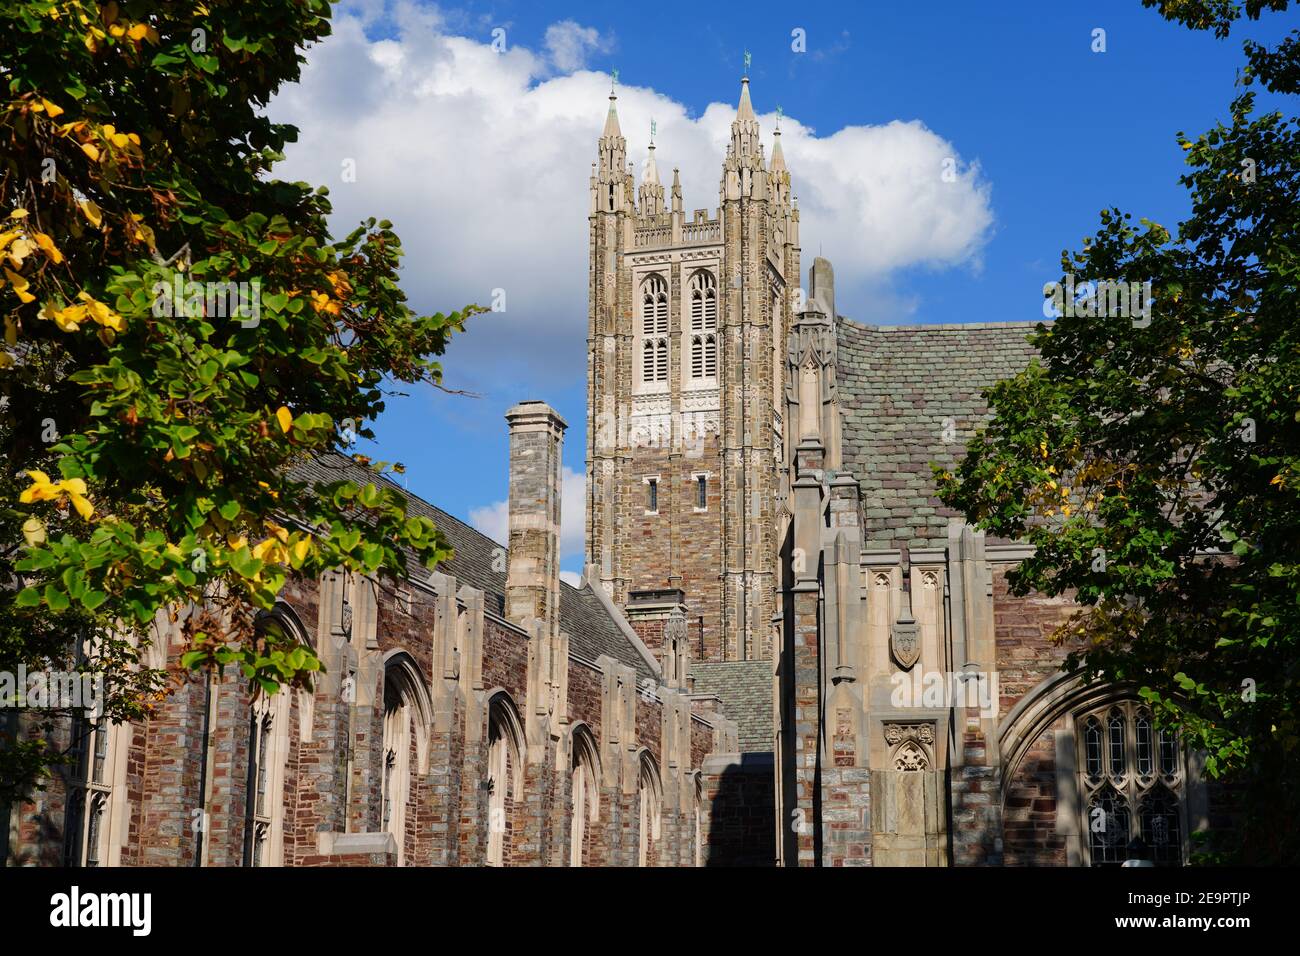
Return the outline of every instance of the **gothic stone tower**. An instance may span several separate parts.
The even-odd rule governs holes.
[[[618,605],[651,591],[683,604],[690,618],[691,657],[708,661],[767,658],[771,655],[779,511],[785,510],[780,467],[790,443],[782,413],[785,338],[799,297],[799,216],[777,134],[768,164],[745,78],[723,166],[718,210],[685,217],[676,169],[667,205],[651,142],[640,189],[635,188],[613,94],[591,179],[589,261],[587,560]]]

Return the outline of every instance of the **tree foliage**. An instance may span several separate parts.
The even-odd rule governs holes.
[[[288,576],[342,568],[373,575],[404,567],[407,552],[433,564],[448,552],[430,520],[406,514],[402,497],[381,479],[362,486],[339,481],[320,492],[292,479],[294,461],[368,436],[391,383],[440,382],[439,355],[474,307],[446,315],[415,314],[397,283],[402,248],[388,221],[367,220],[341,240],[330,236],[326,189],[273,179],[271,169],[297,131],[268,118],[265,107],[279,86],[297,80],[305,49],[329,34],[328,0],[207,0],[203,2],[11,0],[0,7],[0,273],[5,342],[0,352],[0,456],[0,580],[0,653],[0,670],[69,666],[70,635],[97,633],[95,667],[109,683],[108,716],[143,717],[166,691],[160,674],[141,665],[140,652],[158,615],[203,605],[210,613],[185,618],[191,647],[184,665],[233,664],[264,690],[307,682],[320,664],[313,652],[253,626],[256,611],[271,608]],[[0,780],[19,790],[51,755],[31,744],[0,749]],[[357,456],[377,473],[389,467]]]
[[[991,533],[1028,539],[1037,549],[1011,576],[1017,593],[1074,594],[1083,609],[1060,636],[1072,649],[1066,666],[1106,680],[1135,682],[1163,723],[1177,725],[1192,745],[1206,752],[1208,773],[1236,781],[1244,798],[1245,838],[1228,849],[1238,858],[1255,862],[1300,859],[1294,816],[1300,808],[1297,707],[1300,696],[1300,245],[1300,124],[1294,116],[1255,112],[1255,84],[1277,93],[1297,93],[1297,34],[1273,50],[1247,44],[1248,63],[1227,121],[1195,138],[1178,135],[1189,169],[1180,181],[1190,191],[1191,215],[1173,231],[1114,209],[1102,212],[1099,232],[1062,258],[1063,272],[1076,280],[1152,282],[1155,306],[1148,319],[1070,310],[1033,336],[1042,360],[989,392],[993,420],[972,442],[955,474],[938,470],[942,499]],[[1160,12],[1198,28],[1226,32],[1242,12],[1235,3],[1165,3]],[[1247,16],[1286,3],[1248,3]]]

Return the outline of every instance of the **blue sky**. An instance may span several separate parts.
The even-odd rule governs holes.
[[[410,488],[446,510],[498,535],[506,490],[505,409],[522,398],[544,398],[569,421],[565,458],[577,500],[585,443],[586,183],[606,108],[607,72],[620,70],[620,106],[631,159],[643,157],[649,116],[658,118],[660,170],[682,163],[687,208],[716,206],[721,137],[738,93],[744,50],[752,53],[751,89],[767,143],[778,103],[786,116],[786,149],[796,194],[809,197],[801,243],[805,264],[820,252],[837,265],[840,314],[880,324],[1033,320],[1041,316],[1042,284],[1059,276],[1059,254],[1096,230],[1099,210],[1110,205],[1173,226],[1187,208],[1175,132],[1199,133],[1226,116],[1245,36],[1274,40],[1291,25],[1284,15],[1241,27],[1226,42],[1167,22],[1135,1],[896,4],[484,3],[439,6],[370,0],[340,5],[335,37],[310,51],[302,84],[272,102],[271,116],[300,125],[303,133],[280,175],[330,184],[340,233],[364,214],[392,218],[409,251],[403,280],[416,309],[439,312],[505,289],[508,311],[478,318],[446,357],[448,385],[477,393],[472,399],[422,389],[390,401],[369,454],[407,464]],[[937,155],[957,156],[962,181],[947,194],[925,181]],[[563,567],[581,570],[581,543],[569,524]],[[339,182],[339,162],[357,158],[357,182]],[[1091,51],[1095,28],[1105,29],[1105,53]],[[797,28],[806,35],[806,53],[791,50]]]

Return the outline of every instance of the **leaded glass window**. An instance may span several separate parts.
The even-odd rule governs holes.
[[[1123,702],[1077,717],[1076,732],[1081,759],[1079,768],[1082,826],[1090,864],[1094,866],[1119,865],[1131,860],[1148,860],[1158,865],[1180,865],[1183,860],[1183,820],[1184,778],[1181,746],[1174,729],[1157,730],[1151,712],[1136,702]]]

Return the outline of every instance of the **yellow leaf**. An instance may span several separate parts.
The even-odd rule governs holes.
[[[63,261],[64,257],[60,250],[58,250],[53,241],[47,234],[37,232],[34,236],[36,243],[55,264],[59,264]]]
[[[13,287],[14,291],[18,296],[21,302],[28,303],[35,301],[36,297],[27,291],[29,284],[27,279],[6,267],[4,270],[6,276]]]
[[[28,211],[25,209],[20,207],[13,210],[8,218],[15,219],[22,219],[28,217]]]
[[[5,316],[5,330],[4,335],[5,343],[11,346],[16,344],[18,329],[17,322],[9,316]]]
[[[100,227],[102,220],[102,213],[97,204],[90,200],[83,200],[79,202],[79,207],[90,223],[96,228]]]
[[[119,148],[125,148],[130,141],[127,135],[119,133],[115,133],[111,137],[113,144]]]
[[[75,495],[87,495],[87,488],[83,479],[79,478],[65,479],[59,483],[59,487],[63,490]]]
[[[39,519],[33,516],[28,519],[22,526],[22,530],[26,544],[30,547],[45,543],[46,539],[45,525]]]
[[[71,494],[70,498],[74,507],[83,519],[88,521],[93,514],[94,510],[90,502],[83,496],[76,494]]]
[[[81,149],[86,156],[93,161],[98,161],[100,153],[97,147],[89,143],[81,144]]]
[[[276,413],[277,420],[283,432],[287,433],[291,430],[293,423],[293,417],[287,407],[281,406]]]
[[[46,474],[38,470],[30,470],[25,473],[34,482],[31,486],[20,493],[19,502],[27,504],[39,501],[55,500],[61,495],[58,487],[52,484]]]
[[[63,109],[47,99],[42,98],[42,103],[46,113],[50,118],[56,118],[64,113]]]
[[[0,252],[1,254],[14,239],[21,235],[20,231],[14,230],[6,233],[0,233]]]
[[[16,240],[12,243],[9,249],[9,258],[16,268],[21,267],[22,262],[34,247],[33,243],[24,237]]]
[[[47,304],[42,310],[40,314],[42,318],[53,320],[61,331],[69,332],[79,330],[79,324],[86,318],[86,306],[70,306],[61,310],[56,310]]]
[[[87,302],[87,311],[92,320],[101,325],[105,325],[110,315],[112,314],[107,305],[83,293],[84,298]]]
[[[147,24],[137,23],[131,26],[127,31],[128,37],[133,40],[138,41],[146,37],[151,29]]]

